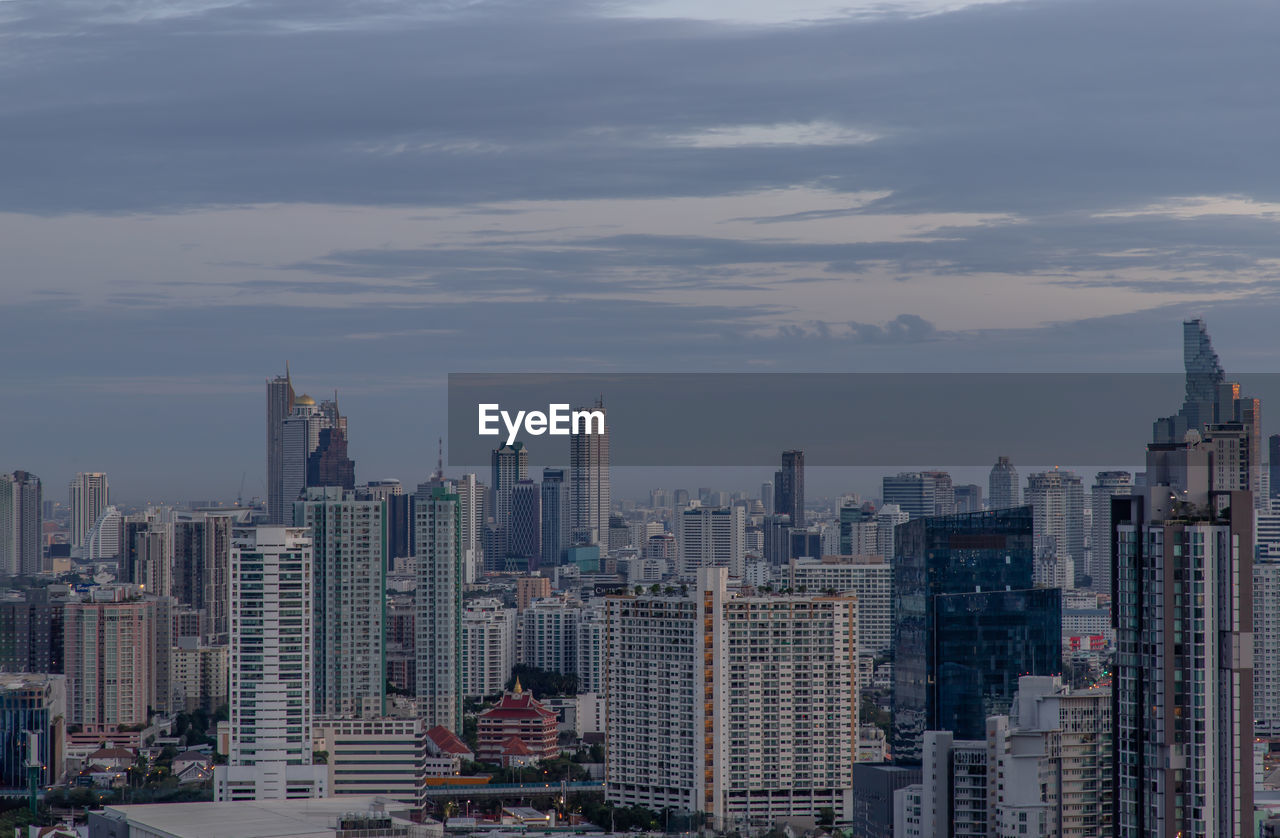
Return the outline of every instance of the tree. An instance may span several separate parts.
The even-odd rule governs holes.
[[[835,822],[835,810],[831,807],[822,807],[819,809],[817,822],[819,826],[829,827],[833,826]]]

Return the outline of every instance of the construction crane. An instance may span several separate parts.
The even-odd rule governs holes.
[[[243,506],[243,495],[246,477],[247,475],[247,470],[242,471],[242,477],[236,501],[236,506],[239,507]]]

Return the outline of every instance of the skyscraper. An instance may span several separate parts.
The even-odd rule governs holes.
[[[312,543],[307,529],[270,526],[234,529],[230,563],[231,586],[230,607],[231,638],[230,681],[230,751],[226,765],[215,766],[215,800],[224,801],[325,797],[328,769],[312,764],[313,622]]]
[[[1185,400],[1178,413],[1155,421],[1153,428],[1153,441],[1160,443],[1180,443],[1189,429],[1201,432],[1206,424],[1217,421],[1216,408],[1219,387],[1225,382],[1225,373],[1214,350],[1203,321],[1198,318],[1183,322],[1183,345],[1185,377]]]
[[[294,399],[292,409],[282,422],[282,468],[280,514],[283,523],[291,520],[292,504],[301,498],[307,483],[308,462],[320,444],[320,431],[326,427],[327,420],[311,397],[304,394]]]
[[[1091,492],[1092,521],[1089,572],[1092,590],[1108,594],[1112,591],[1111,513],[1111,497],[1118,495],[1129,495],[1133,489],[1133,479],[1131,473],[1124,471],[1099,471],[1096,476]]]
[[[78,473],[69,486],[71,517],[70,523],[72,547],[80,547],[89,531],[109,502],[109,491],[107,474],[98,472]]]
[[[852,773],[858,721],[857,654],[857,601],[851,597],[782,595],[746,596],[730,592],[727,568],[705,568],[699,571],[697,589],[686,594],[657,593],[612,597],[607,601],[606,694],[606,799],[612,803],[705,816],[716,830],[797,817],[813,818],[829,807],[838,820],[848,820],[852,803]]]
[[[44,571],[42,520],[42,488],[39,478],[25,470],[0,475],[0,575],[30,575]]]
[[[1061,601],[1057,589],[1033,589],[1033,528],[1031,507],[1024,506],[980,513],[915,519],[897,528],[893,576],[894,602],[893,751],[896,762],[919,763],[924,730],[950,730],[963,739],[984,737],[986,716],[1006,712],[1021,674],[1057,674],[1061,669]]]
[[[492,450],[491,456],[491,490],[493,499],[492,510],[494,523],[497,533],[496,544],[501,551],[498,555],[486,557],[491,569],[500,570],[506,555],[510,536],[511,496],[516,483],[528,478],[528,452],[521,441]]]
[[[988,500],[989,508],[993,510],[1014,507],[1020,505],[1020,499],[1021,489],[1017,470],[1007,456],[999,456],[990,473]]]
[[[313,674],[314,713],[327,717],[382,714],[385,700],[384,641],[386,548],[387,544],[385,500],[355,500],[354,494],[337,487],[311,487],[306,490],[305,499],[294,504],[294,524],[300,528],[309,528],[312,535],[314,636],[313,649]]]
[[[1116,835],[1122,838],[1173,838],[1178,835],[1245,835],[1253,833],[1253,750],[1252,569],[1253,509],[1249,492],[1175,494],[1169,482],[1148,485],[1145,494],[1112,499],[1112,519],[1116,545],[1113,616],[1116,631],[1114,783]]]
[[[578,433],[570,436],[570,514],[571,540],[576,544],[600,544],[602,550],[607,550],[607,539],[611,506],[610,463],[610,443],[606,412],[602,401],[597,401],[591,410],[600,412],[606,419],[600,433]]]
[[[885,476],[882,480],[882,499],[884,504],[895,504],[912,519],[928,516],[951,514],[954,510],[954,487],[949,473],[937,471],[904,472],[894,476]]]
[[[553,567],[562,563],[566,551],[570,544],[571,527],[569,513],[569,490],[564,469],[545,468],[541,485],[541,554],[540,567]]]
[[[462,593],[462,566],[459,498],[443,489],[433,489],[428,497],[415,499],[414,510],[418,582],[415,595],[415,640],[417,695],[420,713],[429,726],[441,725],[456,733],[461,731],[463,720],[461,651]]]
[[[1280,434],[1272,434],[1268,439],[1268,490],[1269,500],[1273,508],[1276,506],[1275,499],[1280,498]]]
[[[286,363],[286,374],[266,381],[267,463],[267,486],[269,523],[284,524],[287,515],[291,515],[291,499],[285,501],[284,478],[284,451],[283,424],[294,408],[294,392]]]
[[[1085,575],[1084,552],[1084,512],[1083,485],[1079,476],[1069,471],[1055,469],[1051,471],[1029,474],[1025,500],[1032,508],[1037,555],[1054,555],[1059,563],[1071,562],[1073,577],[1066,579],[1069,585],[1080,587]]]
[[[782,468],[775,473],[773,485],[774,496],[773,513],[789,515],[792,527],[805,527],[804,460],[804,452],[800,450],[787,450],[782,452]]]
[[[149,719],[149,708],[164,712],[169,706],[169,659],[171,648],[171,618],[168,598],[145,596],[136,585],[93,587],[86,597],[67,602],[64,612],[64,654],[67,679],[69,723],[79,725],[84,732],[108,735],[117,732],[118,726],[145,725]]]
[[[541,556],[541,488],[534,480],[522,479],[512,488],[510,526],[508,542],[507,569],[534,572],[538,569]]]
[[[745,513],[741,506],[729,507],[692,507],[681,512],[679,522],[679,578],[688,581],[696,581],[700,567],[727,567],[730,576],[741,578],[743,571],[745,524]]]

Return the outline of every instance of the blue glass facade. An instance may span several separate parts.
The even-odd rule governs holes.
[[[0,789],[25,789],[27,785],[27,732],[33,731],[39,734],[38,755],[43,767],[39,781],[41,785],[49,785],[61,780],[63,741],[65,730],[65,682],[63,676],[0,674]]]
[[[1055,590],[1033,591],[1033,519],[1030,505],[976,513],[920,518],[896,528],[893,570],[893,644],[895,652],[893,696],[893,755],[897,763],[919,763],[924,730],[953,730],[961,738],[980,738],[988,712],[1002,712],[1016,691],[1018,676],[1026,674],[1050,675],[1061,671],[1060,593]]]

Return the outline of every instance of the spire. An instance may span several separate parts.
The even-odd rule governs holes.
[[[514,685],[513,694],[518,695],[522,694],[522,687],[518,676],[517,676]]]

